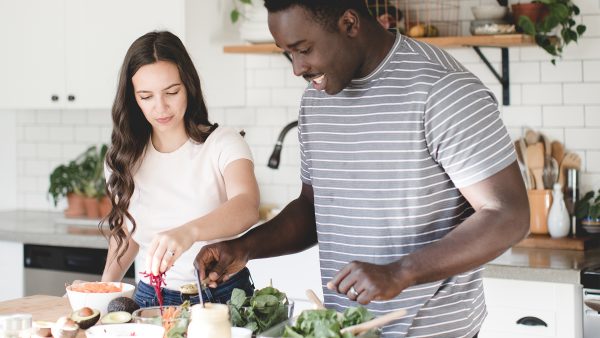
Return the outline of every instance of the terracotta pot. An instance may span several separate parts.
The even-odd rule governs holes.
[[[99,214],[100,218],[103,218],[107,216],[110,212],[112,208],[112,205],[110,199],[106,196],[105,196],[100,199],[99,206]]]
[[[512,13],[515,24],[518,24],[520,16],[524,15],[528,17],[535,23],[540,22],[548,13],[548,9],[544,4],[540,3],[520,3],[516,4],[511,5]]]
[[[545,190],[528,190],[528,195],[530,210],[530,232],[533,234],[548,234],[548,227],[547,222],[548,214],[552,201],[552,190],[547,189]]]
[[[81,217],[85,215],[84,196],[77,194],[73,193],[69,193],[67,196],[68,207],[64,211],[65,217]]]
[[[99,200],[93,197],[85,197],[84,199],[85,211],[86,217],[96,219],[100,218],[99,217]]]

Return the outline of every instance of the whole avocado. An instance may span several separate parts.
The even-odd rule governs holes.
[[[127,312],[131,314],[136,310],[140,308],[138,304],[132,299],[127,297],[119,297],[110,301],[107,307],[107,312],[118,312],[123,311]]]

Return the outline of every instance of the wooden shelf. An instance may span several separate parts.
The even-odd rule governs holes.
[[[463,47],[498,47],[503,48],[515,46],[528,46],[536,44],[531,36],[520,34],[505,34],[503,35],[489,35],[467,36],[438,37],[432,38],[417,38],[416,40],[425,42],[442,48]],[[224,53],[249,53],[254,54],[281,53],[284,51],[272,43],[262,43],[260,44],[232,45],[224,47]]]

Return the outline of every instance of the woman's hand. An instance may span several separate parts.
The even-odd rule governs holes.
[[[189,230],[185,224],[176,228],[161,232],[155,235],[147,251],[145,265],[145,271],[150,272],[155,276],[163,273],[168,270],[183,253],[189,249],[194,242]]]
[[[374,300],[388,300],[394,298],[406,288],[413,284],[406,274],[402,271],[397,262],[385,265],[380,265],[356,261],[353,261],[347,265],[334,276],[327,284],[328,288],[341,294],[345,294],[349,299],[365,305]]]

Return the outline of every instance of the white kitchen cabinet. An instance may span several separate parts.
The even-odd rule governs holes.
[[[581,338],[583,334],[581,285],[505,279],[483,278],[488,315],[485,320],[479,335],[480,338],[531,337]],[[539,325],[525,325],[529,323]]]
[[[2,267],[2,278],[0,278],[0,301],[24,297],[24,251],[22,243],[4,241],[0,241],[0,267]]]
[[[2,79],[0,83],[0,109],[106,109],[111,107],[115,94],[118,73],[127,49],[134,39],[151,30],[168,29],[185,40],[185,0],[164,1],[156,0],[134,0],[129,1],[107,0],[102,1],[76,0],[30,0],[16,1],[0,0],[0,37],[3,47],[0,57],[0,72]]]

